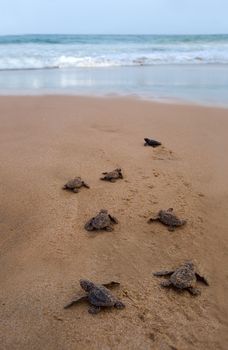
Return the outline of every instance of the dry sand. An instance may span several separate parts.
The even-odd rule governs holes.
[[[86,349],[107,350],[112,349],[155,350],[227,349],[228,339],[228,313],[227,300],[228,278],[228,230],[228,156],[228,110],[193,106],[180,106],[125,99],[107,99],[49,96],[41,97],[0,97],[0,199],[0,350],[71,350]],[[85,303],[64,311],[63,305],[81,290],[77,281],[81,278],[88,278],[100,283],[118,279],[122,286],[114,291],[126,304],[126,310],[107,310],[95,316],[89,315]],[[210,287],[199,285],[202,292],[200,297],[192,297],[188,292],[179,294],[172,290],[164,290],[159,285],[160,280],[152,275],[153,271],[176,266],[188,259],[192,259],[210,282]],[[154,211],[172,206],[180,216],[188,219],[187,226],[172,233],[158,223],[148,225],[147,220]],[[120,220],[114,231],[94,234],[86,232],[83,227],[86,220],[98,212],[102,208],[106,208]],[[62,185],[73,176],[80,176],[91,185],[91,190],[84,188],[77,195],[61,190]],[[98,180],[102,171],[112,170],[117,167],[123,167],[124,179],[113,184]],[[143,147],[143,137],[155,137],[163,142],[164,148]]]

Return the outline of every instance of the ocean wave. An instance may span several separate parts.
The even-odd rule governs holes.
[[[61,55],[60,57],[50,58],[22,57],[14,58],[10,57],[0,58],[0,70],[21,70],[44,69],[89,68],[95,68],[129,66],[147,66],[167,64],[174,65],[195,64],[193,65],[208,64],[228,64],[228,55],[226,57],[198,55],[183,55],[172,53],[174,54],[157,54],[146,56],[135,55],[126,57],[108,57],[100,56],[94,57],[88,56],[82,57]]]
[[[165,45],[171,43],[175,44],[188,43],[220,43],[227,42],[228,38],[228,34],[218,35],[85,35],[63,34],[30,34],[28,35],[0,35],[0,45],[21,44],[59,44],[63,45],[76,44],[99,44],[103,45],[105,43],[123,43],[127,44],[138,43],[161,44]]]
[[[171,36],[129,35],[112,35],[38,35],[27,35],[23,36],[8,36],[4,37],[0,36],[0,70],[41,69],[53,69],[82,68],[126,66],[148,66],[160,64],[228,64],[228,35],[212,36]]]

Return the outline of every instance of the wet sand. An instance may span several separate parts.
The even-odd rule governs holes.
[[[180,350],[211,349],[226,349],[228,340],[228,310],[227,301],[228,279],[227,269],[228,259],[228,215],[228,156],[228,109],[222,109],[193,106],[163,104],[119,98],[107,99],[58,96],[33,97],[0,97],[0,147],[1,153],[0,176],[0,313],[0,348],[4,350],[32,350],[122,349],[127,350],[176,349]],[[127,305],[125,310],[107,310],[94,317],[87,312],[87,305],[83,304],[64,310],[63,305],[80,291],[79,278],[87,278],[100,283],[118,279],[122,286],[112,291]],[[159,285],[160,279],[153,277],[152,272],[165,268],[172,268],[191,258],[209,281],[210,287],[199,285],[202,295],[194,298],[188,292],[178,293],[173,290],[164,290]],[[84,223],[101,209],[105,208],[120,220],[113,232],[89,233],[84,230]],[[172,233],[159,223],[147,224],[147,218],[159,209],[173,207],[179,216],[188,219],[188,224]],[[82,188],[77,195],[61,189],[62,185],[73,176],[80,176],[90,185],[90,189]],[[102,171],[110,171],[117,167],[123,168],[124,179],[113,183],[99,181]],[[156,149],[143,146],[143,137],[153,137],[163,142],[163,146]]]

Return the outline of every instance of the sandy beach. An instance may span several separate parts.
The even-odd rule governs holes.
[[[0,313],[0,349],[5,350],[140,350],[166,350],[227,349],[228,337],[228,310],[227,301],[228,279],[227,269],[228,261],[228,185],[228,137],[228,109],[158,103],[122,98],[97,98],[66,96],[2,97],[0,99],[0,149],[1,154],[0,177]],[[88,306],[83,304],[64,310],[63,305],[81,290],[78,282],[81,277],[100,283],[116,280],[122,284],[112,291],[127,305],[124,310],[109,309],[95,316],[87,312]],[[161,280],[153,276],[154,271],[176,267],[190,258],[195,263],[202,274],[208,277],[209,287],[199,284],[201,295],[193,298],[188,292],[178,293],[171,289],[162,289],[159,284]],[[120,220],[112,232],[87,233],[83,225],[103,207]],[[178,215],[188,220],[187,226],[170,233],[166,227],[158,223],[148,224],[147,220],[156,211],[173,207]],[[82,188],[78,194],[62,191],[62,186],[73,176],[80,176],[90,185],[90,189]],[[110,171],[118,167],[123,169],[124,179],[111,184],[99,180],[102,171]],[[155,149],[143,146],[143,137],[152,137],[162,142],[163,146]]]

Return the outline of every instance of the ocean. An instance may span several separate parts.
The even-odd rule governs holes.
[[[0,94],[50,94],[54,93],[88,95],[131,95],[153,99],[170,100],[226,106],[228,105],[228,35],[22,35],[18,36],[0,36]]]

